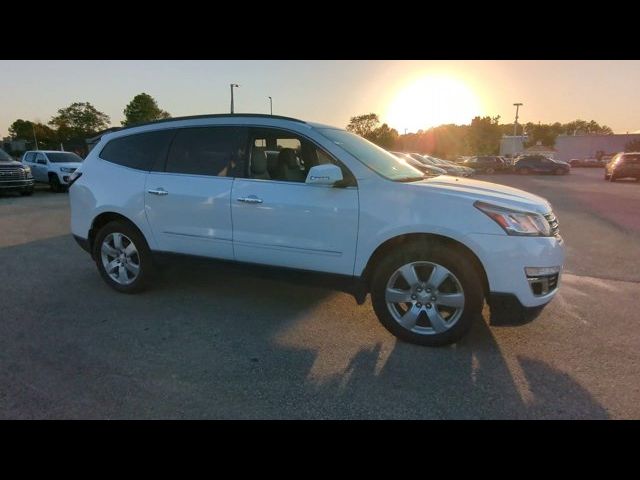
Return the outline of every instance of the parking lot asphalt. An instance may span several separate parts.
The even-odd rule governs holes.
[[[359,307],[350,295],[319,286],[304,285],[291,273],[288,280],[215,265],[193,265],[168,268],[147,292],[132,296],[115,293],[102,281],[88,255],[76,245],[69,232],[68,196],[39,188],[32,197],[0,195],[0,418],[6,419],[255,418],[307,419],[419,418],[432,419],[575,419],[640,418],[640,182],[603,182],[601,169],[575,169],[569,176],[478,176],[482,179],[514,186],[546,197],[553,203],[569,253],[559,296],[533,321],[520,325],[491,325],[488,307],[467,338],[455,346],[433,349],[400,343],[379,324],[368,301]]]

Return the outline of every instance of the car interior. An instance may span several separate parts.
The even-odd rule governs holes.
[[[264,180],[269,180],[304,183],[307,177],[308,172],[313,166],[330,163],[336,163],[325,153],[309,142],[295,137],[285,137],[279,132],[273,134],[263,133],[255,135],[253,139],[249,164],[249,178]],[[345,169],[341,166],[344,175]]]

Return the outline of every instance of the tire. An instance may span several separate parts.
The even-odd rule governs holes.
[[[614,183],[617,178],[614,173],[611,173],[609,176],[609,181]]]
[[[610,179],[610,175],[606,173],[606,172],[605,170],[604,176],[604,180],[607,181]]]
[[[153,266],[150,249],[142,234],[134,226],[122,221],[112,221],[101,228],[96,235],[93,247],[93,255],[98,269],[104,281],[116,291],[127,294],[140,292],[146,288],[149,279],[153,273]],[[115,265],[110,272],[123,280],[117,281],[107,270],[107,265]],[[128,246],[132,243],[134,252]],[[105,242],[108,248],[102,249]]]
[[[564,169],[558,168],[553,171],[554,175],[561,175],[565,174],[565,173]]]
[[[29,196],[33,195],[34,191],[32,187],[31,189],[25,190],[24,190],[20,192],[21,196]]]
[[[491,174],[495,173],[495,169],[491,167],[490,167],[486,169],[485,173],[490,174]]]
[[[57,193],[61,192],[63,189],[62,185],[59,180],[58,176],[54,174],[53,174],[49,176],[49,184],[52,192]]]
[[[479,275],[468,258],[458,250],[442,244],[423,241],[416,241],[407,244],[385,256],[375,269],[371,284],[371,293],[373,308],[382,325],[392,334],[403,341],[425,346],[441,346],[455,343],[466,335],[475,319],[480,317],[484,301],[483,285]],[[455,296],[462,292],[462,307],[450,307],[440,304],[447,293]],[[394,303],[388,304],[386,294],[388,286],[408,301],[398,304]],[[416,273],[418,281],[411,287],[399,269],[406,271],[408,265]],[[432,294],[433,284],[429,276],[435,271],[443,279]],[[402,326],[399,320],[404,320],[406,312],[410,314],[407,318],[417,318],[408,322],[409,327]],[[441,320],[437,321],[438,329],[430,319],[434,315]],[[448,317],[442,322],[443,313]]]
[[[520,169],[519,168],[518,173],[521,175],[526,175],[530,174],[530,169],[526,167],[524,167]]]

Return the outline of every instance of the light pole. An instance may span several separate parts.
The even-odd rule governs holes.
[[[232,84],[234,83],[230,84],[231,95],[231,99],[230,112],[232,115],[234,112],[234,90],[233,92],[234,87],[239,87],[239,85],[237,84]]]
[[[37,137],[35,131],[35,127],[33,123],[31,123],[32,127],[33,134],[35,143],[35,149],[38,150],[39,150],[37,141]]]
[[[270,115],[273,115],[272,101],[272,97],[270,96],[268,97],[270,101]]]
[[[514,127],[514,136],[518,135],[517,134],[518,117],[519,107],[523,105],[523,103],[515,103],[512,105],[516,106],[516,111]]]

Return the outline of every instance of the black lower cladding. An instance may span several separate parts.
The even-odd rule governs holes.
[[[237,262],[232,260],[224,260],[191,255],[152,251],[152,256],[154,264],[161,266],[189,263],[198,264],[206,263],[215,264],[229,272],[249,272],[253,275],[262,278],[266,278],[331,289],[353,295],[357,303],[364,304],[368,291],[366,284],[361,277],[304,270],[250,263]]]
[[[91,253],[90,244],[89,245],[89,240],[76,235],[72,235],[80,247],[88,253]]]
[[[510,293],[490,292],[487,301],[490,308],[490,320],[492,325],[515,325],[529,322],[537,318],[548,303],[535,307],[527,307],[522,304],[516,295]]]

